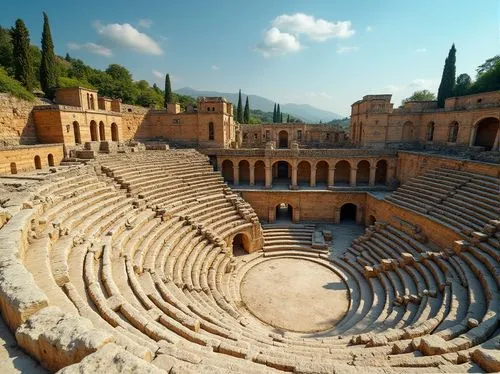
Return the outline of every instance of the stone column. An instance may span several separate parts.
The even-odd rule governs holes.
[[[328,172],[328,187],[332,187],[334,186],[334,182],[335,168],[333,167],[329,167]]]
[[[372,166],[371,168],[370,166],[369,182],[369,186],[373,186],[375,185],[376,169],[377,169],[376,166]]]
[[[394,181],[396,173],[396,167],[393,162],[389,166],[388,164],[388,169],[386,179],[386,184],[392,183],[392,181]]]
[[[357,168],[351,168],[350,171],[350,186],[352,187],[356,187],[356,186]]]
[[[239,185],[239,167],[238,165],[234,165],[233,168],[233,183],[235,186]]]
[[[292,165],[292,172],[291,179],[292,189],[296,189],[298,188],[297,181],[297,169],[298,169],[296,165]]]
[[[297,207],[293,209],[292,220],[293,223],[298,223],[300,220],[300,209]]]
[[[310,185],[311,187],[315,187],[316,185],[316,168],[315,166],[311,166],[310,179]]]
[[[269,207],[268,210],[268,223],[274,223],[276,219],[276,212],[274,207]]]
[[[249,173],[250,173],[249,178],[249,182],[250,186],[254,186],[255,184],[255,163],[251,163],[253,164],[250,164],[250,168]]]
[[[268,189],[272,188],[272,166],[267,166],[266,164],[265,169],[265,188]]]

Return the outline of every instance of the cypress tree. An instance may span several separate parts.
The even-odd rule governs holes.
[[[280,123],[283,123],[283,113],[280,113]]]
[[[243,119],[243,123],[249,123],[250,116],[249,99],[247,95],[246,100],[245,106],[244,108]]]
[[[273,123],[274,123],[278,122],[276,121],[277,117],[276,118],[277,110],[276,103],[274,104],[273,115]]]
[[[276,121],[277,123],[281,122],[281,115],[280,106],[279,102],[277,106],[276,117]]]
[[[286,122],[289,123],[290,121],[290,116],[288,113]]]
[[[454,43],[449,51],[448,57],[446,58],[441,81],[439,86],[437,99],[439,108],[443,108],[445,104],[445,99],[453,96],[453,92],[455,84],[455,80],[456,68],[455,64],[456,62],[456,51]]]
[[[167,108],[167,104],[172,103],[173,103],[173,97],[170,80],[169,74],[166,74],[165,81],[165,86],[164,103],[164,107]]]
[[[43,11],[43,16],[44,20],[41,46],[42,44],[42,50],[40,70],[40,81],[41,87],[47,97],[51,99],[54,98],[55,90],[58,86],[58,74],[56,62],[56,57],[54,52],[54,48],[47,14]]]
[[[15,25],[10,32],[12,40],[14,61],[14,77],[30,92],[33,88],[34,79],[32,61],[30,50],[29,32],[24,23],[21,19],[17,19]]]
[[[240,88],[239,93],[237,109],[237,120],[239,123],[243,123],[243,110],[241,94],[241,90]]]

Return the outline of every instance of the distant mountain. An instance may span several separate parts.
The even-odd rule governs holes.
[[[308,104],[284,104],[280,103],[280,108],[282,113],[288,113],[309,123],[328,122],[335,119],[344,118],[341,115],[314,107]],[[212,91],[202,91],[187,87],[185,87],[175,91],[176,93],[193,97],[204,96],[221,96],[226,98],[236,106],[238,101],[238,93],[227,93]],[[248,95],[251,109],[257,109],[266,112],[272,112],[274,107],[275,102],[261,96],[255,95]],[[243,105],[247,95],[242,92]]]

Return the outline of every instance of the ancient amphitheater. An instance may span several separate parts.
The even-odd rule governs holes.
[[[0,177],[0,250],[1,372],[122,373],[360,373],[447,373],[500,371],[499,289],[500,275],[499,125],[500,93],[492,93],[483,107],[436,112],[434,142],[447,142],[449,124],[456,119],[461,127],[455,140],[475,155],[476,161],[461,153],[425,148],[403,151],[396,147],[367,148],[369,137],[357,140],[357,146],[321,149],[312,133],[297,140],[298,129],[278,124],[260,125],[257,137],[262,138],[261,147],[245,148],[243,128],[232,121],[232,108],[220,109],[230,120],[230,131],[215,122],[215,133],[196,133],[221,144],[201,144],[201,139],[191,139],[196,148],[180,147],[183,139],[174,137],[165,125],[165,139],[150,141],[143,133],[160,131],[154,124],[159,115],[167,123],[183,113],[137,113],[126,107],[113,115],[114,135],[105,140],[111,124],[104,122],[101,134],[93,133],[92,121],[78,120],[78,134],[67,119],[59,122],[65,136],[58,144],[4,147],[0,152],[3,173]],[[407,118],[387,132],[402,144],[409,143],[403,128],[411,118],[415,144],[425,142],[427,122],[414,112],[398,114]],[[67,106],[32,108],[36,112],[63,112],[73,110]],[[40,133],[47,130],[47,120],[39,120],[35,113],[33,125]],[[75,113],[86,112],[89,117],[113,113],[76,108]],[[381,123],[365,119],[366,134]],[[132,121],[142,135],[128,136]],[[226,101],[203,98],[199,104]],[[206,126],[202,117],[194,126]]]

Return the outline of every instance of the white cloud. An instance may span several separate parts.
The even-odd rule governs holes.
[[[370,25],[367,25],[365,29],[366,32],[372,32],[374,29],[374,27]]]
[[[212,65],[211,67],[212,68],[210,69],[214,71],[219,70],[219,66],[215,65]]]
[[[103,56],[108,57],[112,56],[112,52],[110,49],[100,45],[94,43],[88,42],[89,43],[79,44],[74,42],[70,42],[67,47],[71,50],[83,50],[96,54]]]
[[[329,94],[325,92],[306,92],[305,95],[307,97],[315,98],[319,98],[331,100],[334,98]]]
[[[144,28],[150,28],[152,26],[153,22],[151,19],[140,19],[138,23],[138,26]]]
[[[427,49],[422,47],[423,48],[418,48],[414,51],[418,53],[423,53],[427,52]]]
[[[291,34],[285,32],[281,32],[277,27],[273,27],[265,32],[263,42],[258,45],[257,48],[265,57],[280,55],[284,55],[288,53],[298,52],[302,47],[297,37]]]
[[[140,32],[128,23],[120,24],[115,23],[113,24],[103,25],[97,22],[94,25],[98,33],[102,39],[102,43],[111,48],[118,47],[135,51],[139,53],[155,55],[161,55],[163,52],[158,43],[146,34]]]
[[[155,76],[157,78],[162,79],[160,78],[165,78],[165,73],[158,71],[153,69],[152,72],[153,76]]]
[[[338,46],[336,50],[336,53],[339,54],[344,54],[357,51],[358,49],[359,51],[359,47],[355,46]]]
[[[295,35],[304,34],[313,40],[321,42],[331,38],[347,38],[355,34],[355,30],[352,29],[352,25],[350,21],[341,21],[333,22],[322,19],[317,19],[313,16],[302,13],[296,13],[292,15],[283,14],[277,17],[272,21],[272,26],[278,29]]]

